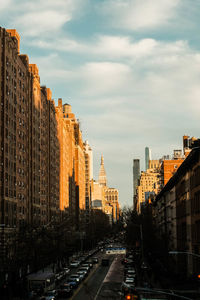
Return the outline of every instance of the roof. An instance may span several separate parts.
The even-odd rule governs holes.
[[[50,272],[42,272],[38,273],[34,273],[27,276],[28,280],[45,280],[49,278],[50,277],[54,276],[54,273]]]

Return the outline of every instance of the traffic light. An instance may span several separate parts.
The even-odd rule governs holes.
[[[131,294],[127,294],[125,299],[128,300],[139,300],[138,295]]]

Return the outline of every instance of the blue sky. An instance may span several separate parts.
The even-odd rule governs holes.
[[[100,163],[101,152],[104,157],[109,186],[119,188],[121,206],[126,205],[132,205],[132,158],[140,158],[144,167],[144,150],[147,145],[151,148],[153,158],[157,159],[166,154],[171,154],[173,150],[182,148],[182,138],[184,134],[199,137],[200,87],[200,37],[199,30],[200,8],[200,1],[196,0],[64,0],[33,1],[21,0],[1,0],[0,15],[1,27],[10,28],[16,28],[21,37],[21,53],[27,53],[31,63],[36,63],[39,68],[41,83],[52,89],[53,97],[57,103],[57,98],[62,98],[64,103],[71,103],[73,111],[80,121],[84,140],[88,139],[94,153],[94,176],[97,180]]]

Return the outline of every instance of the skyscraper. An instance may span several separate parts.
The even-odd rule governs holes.
[[[145,147],[145,170],[149,169],[149,160],[151,160],[151,151],[149,147]]]
[[[134,201],[135,203],[134,199],[136,195],[136,189],[138,185],[140,176],[140,160],[138,159],[134,159],[133,162],[133,209],[134,207]]]
[[[99,180],[98,180],[101,185],[106,186],[107,186],[106,171],[105,173],[104,163],[104,159],[102,154],[101,159],[101,164],[99,174]]]

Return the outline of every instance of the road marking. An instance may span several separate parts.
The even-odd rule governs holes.
[[[115,262],[116,258],[113,259],[115,260],[113,260],[111,265],[110,268],[109,268],[107,273],[99,288],[95,297],[94,300],[96,300],[104,283],[105,283],[105,280],[109,272],[113,265],[114,263],[115,265]]]
[[[91,271],[87,277],[83,282],[84,283],[81,283],[77,289],[75,291],[73,295],[70,299],[71,300],[73,299],[84,285],[86,282],[87,284],[87,282],[96,270],[98,268],[99,264],[99,263],[95,265],[93,270],[91,270]]]

